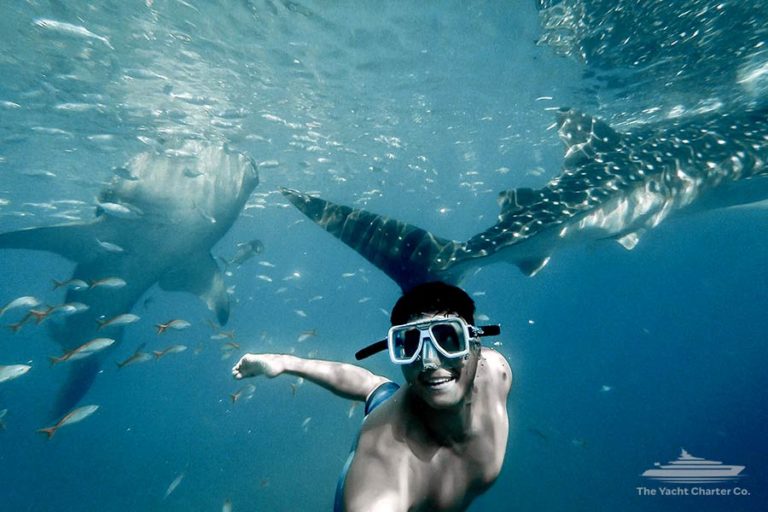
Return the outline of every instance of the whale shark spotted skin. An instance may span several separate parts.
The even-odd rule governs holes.
[[[72,278],[90,283],[109,278],[118,278],[126,283],[121,287],[94,287],[67,290],[66,301],[88,304],[89,310],[71,316],[51,326],[52,335],[66,351],[96,337],[109,336],[119,341],[123,327],[106,328],[97,334],[98,320],[128,313],[145,292],[157,282],[164,290],[189,292],[201,297],[215,314],[220,325],[226,323],[229,313],[229,301],[221,272],[210,253],[211,248],[228,230],[237,218],[258,181],[257,168],[247,156],[222,147],[188,141],[179,151],[141,153],[133,158],[100,196],[96,219],[92,222],[33,228],[0,234],[0,249],[33,249],[57,253],[76,263]],[[72,363],[68,381],[60,392],[53,415],[67,413],[88,391],[99,368],[99,358],[93,357]],[[104,242],[120,247],[123,251],[105,250]],[[111,214],[115,212],[130,211],[131,215]]]
[[[361,254],[406,290],[420,283],[432,280],[459,283],[470,269],[496,261],[504,261],[516,264],[525,275],[533,276],[548,262],[553,252],[567,244],[600,239],[614,239],[627,249],[633,249],[642,235],[672,215],[752,203],[768,199],[768,119],[766,110],[745,111],[732,114],[712,113],[645,126],[626,132],[618,132],[601,120],[572,109],[561,109],[557,114],[558,134],[566,146],[562,173],[540,189],[520,188],[501,192],[498,200],[501,210],[496,224],[463,242],[440,238],[418,227],[367,211],[336,204],[292,190],[283,189],[283,194],[308,217]]]

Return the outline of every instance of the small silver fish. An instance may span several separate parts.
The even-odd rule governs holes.
[[[236,266],[238,267],[257,254],[261,253],[264,247],[263,243],[257,239],[255,239],[248,242],[239,243],[237,246],[237,250],[235,256],[230,260],[226,262],[228,266]]]
[[[299,316],[302,317],[307,317],[307,313],[302,310],[298,309],[293,311]]]
[[[295,383],[290,383],[291,393],[292,396],[296,396],[296,394],[299,388],[303,385],[304,381],[303,377],[298,377]]]
[[[258,162],[257,167],[261,169],[271,168],[275,168],[279,166],[279,161],[275,160],[268,160],[266,161]]]
[[[98,330],[110,327],[115,327],[128,325],[136,322],[140,320],[140,317],[134,314],[127,313],[125,314],[121,314],[107,320],[95,320],[99,325]]]
[[[122,253],[125,251],[123,247],[110,242],[105,241],[101,241],[97,239],[97,242],[101,248],[107,252],[117,254]]]
[[[176,344],[177,345],[172,345],[160,351],[154,351],[153,353],[156,359],[157,360],[163,357],[168,354],[179,353],[184,351],[188,348],[186,345]]]
[[[121,288],[127,285],[126,281],[118,277],[110,277],[97,280],[91,281],[89,288],[103,287],[108,288]]]
[[[130,181],[138,181],[139,179],[138,177],[132,174],[128,168],[121,166],[111,168],[113,173],[117,176],[125,180]]]
[[[27,373],[32,367],[28,365],[18,364],[14,365],[0,366],[0,383],[15,379]]]
[[[148,361],[152,359],[152,355],[148,353],[139,351],[140,349],[133,354],[122,362],[116,362],[118,369],[122,369],[123,367]]]
[[[50,427],[39,429],[38,432],[45,433],[50,440],[58,429],[66,425],[70,425],[79,422],[83,420],[95,412],[100,407],[97,405],[87,405],[76,408],[67,414],[54,425]]]
[[[30,316],[35,318],[36,324],[40,324],[50,316],[56,309],[52,306],[47,306],[43,309],[30,309],[24,319]]]
[[[171,482],[166,491],[164,495],[163,499],[166,499],[179,485],[183,479],[186,473],[182,472]]]
[[[79,37],[89,39],[93,39],[103,42],[109,49],[115,49],[110,43],[108,38],[94,33],[84,27],[64,22],[43,18],[37,18],[33,21],[37,27],[70,36]]]
[[[302,277],[300,273],[298,272],[293,272],[293,273],[287,276],[282,279],[283,281],[287,281],[292,280],[299,279]]]
[[[6,425],[4,419],[7,414],[8,409],[3,409],[1,410],[0,411],[0,430],[4,430],[6,429]]]
[[[18,333],[25,324],[35,315],[30,311],[19,321],[15,323],[7,325],[9,329],[10,328],[13,333]]]
[[[86,311],[91,308],[87,305],[79,302],[72,302],[70,303],[66,303],[59,305],[53,307],[51,314],[60,314],[64,316],[70,316],[74,314],[79,313]]]
[[[242,397],[246,400],[250,400],[255,392],[256,388],[253,384],[246,384],[234,393],[230,394],[230,397],[233,404]]]
[[[96,338],[81,345],[58,357],[50,357],[51,363],[53,365],[63,362],[83,359],[114,344],[116,340],[109,338]]]
[[[84,289],[90,287],[87,283],[81,279],[73,278],[65,281],[61,281],[53,280],[54,285],[53,289],[55,290],[61,287],[67,287],[76,290]]]
[[[312,329],[312,330],[305,331],[300,334],[297,340],[298,342],[302,342],[308,339],[317,335],[316,329]]]
[[[21,307],[25,307],[32,308],[40,305],[40,301],[36,298],[32,296],[23,296],[12,300],[0,309],[0,316],[2,316],[6,311],[17,308]]]
[[[169,329],[178,330],[182,330],[187,328],[192,325],[187,321],[182,319],[175,319],[164,323],[156,324],[157,334],[161,334]]]
[[[232,507],[232,503],[230,499],[226,499],[222,507],[222,512],[232,512],[233,508]]]
[[[97,202],[98,212],[104,213],[112,217],[129,220],[134,220],[143,216],[143,212],[137,208],[132,206],[117,203],[107,202]]]

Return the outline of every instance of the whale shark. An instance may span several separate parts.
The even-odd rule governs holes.
[[[756,109],[730,113],[703,113],[619,132],[604,121],[574,109],[564,108],[556,112],[556,130],[566,149],[561,173],[540,189],[518,188],[501,192],[498,197],[500,213],[494,225],[463,242],[441,238],[419,227],[379,214],[334,203],[290,189],[281,189],[286,198],[310,219],[352,248],[385,273],[404,290],[426,281],[440,280],[458,285],[470,270],[498,261],[514,264],[527,276],[533,276],[549,262],[553,253],[564,246],[595,240],[615,240],[628,250],[633,249],[644,234],[669,218],[701,211],[751,204],[768,199],[768,111]]]
[[[66,302],[86,304],[88,308],[58,321],[51,320],[50,334],[66,351],[94,338],[107,336],[119,341],[122,336],[123,326],[100,329],[106,321],[130,312],[142,295],[156,283],[164,290],[189,292],[200,297],[214,313],[218,322],[225,325],[229,315],[229,300],[222,274],[210,251],[236,220],[258,181],[257,168],[248,156],[220,146],[190,140],[177,149],[158,150],[138,154],[116,172],[113,180],[99,194],[95,218],[91,221],[26,229],[0,234],[0,249],[22,249],[48,251],[62,255],[76,264],[69,283],[80,283],[75,286],[67,286]],[[75,406],[91,387],[103,359],[103,354],[70,363],[70,373],[56,400],[53,416],[65,414]]]

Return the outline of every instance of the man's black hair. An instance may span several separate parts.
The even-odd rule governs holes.
[[[407,323],[415,315],[433,312],[447,312],[456,313],[468,323],[474,325],[475,304],[471,297],[463,290],[455,286],[438,281],[418,285],[407,292],[400,298],[392,309],[391,318],[391,325],[399,325]]]

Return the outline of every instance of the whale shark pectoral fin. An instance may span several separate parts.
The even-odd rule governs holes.
[[[51,419],[60,419],[74,408],[86,394],[91,387],[100,369],[99,359],[93,356],[87,359],[71,362],[68,375],[65,382],[59,390],[52,411]]]
[[[207,252],[201,252],[186,259],[183,264],[166,272],[159,281],[160,287],[167,291],[181,291],[191,293],[200,297],[215,314],[220,325],[226,324],[229,316],[229,297],[224,283],[224,279],[219,267],[211,254]]]
[[[523,260],[517,261],[516,264],[522,273],[527,277],[531,277],[537,274],[550,260],[550,256],[539,258],[531,258]]]
[[[593,159],[596,154],[613,150],[622,142],[622,136],[605,122],[577,110],[565,108],[557,112],[556,119],[558,133],[566,148],[564,163],[565,167],[573,167],[587,160]]]
[[[97,241],[100,237],[98,227],[101,221],[97,221],[86,224],[67,224],[54,226],[24,229],[0,234],[0,249],[22,249],[46,251],[56,253],[74,262],[84,262],[93,258],[94,249],[99,247]]]
[[[632,232],[619,237],[615,240],[626,249],[631,250],[635,248],[638,243],[640,239],[640,232]]]
[[[384,272],[400,286],[403,290],[407,290],[418,284],[433,280],[444,280],[456,283],[463,275],[450,268],[457,262],[456,256],[462,246],[458,242],[442,239],[418,227],[367,211],[337,204],[293,190],[281,189],[284,196],[303,213],[321,227],[342,241]]]

